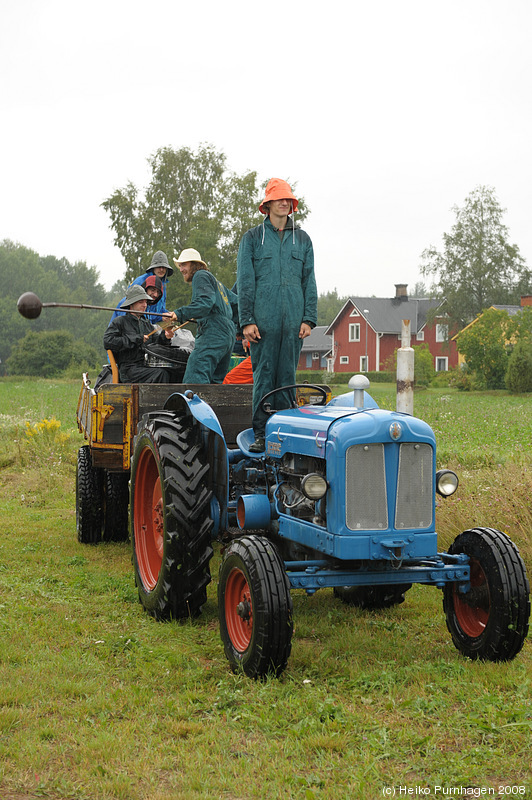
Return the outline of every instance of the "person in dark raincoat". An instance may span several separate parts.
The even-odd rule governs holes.
[[[149,274],[145,281],[141,285],[142,287],[151,298],[147,305],[147,311],[153,312],[161,299],[163,294],[163,285],[161,279],[153,274]],[[151,322],[158,319],[150,315]]]
[[[164,343],[170,346],[170,341],[173,336],[173,330],[169,329],[155,333],[153,326],[149,319],[141,314],[124,313],[120,316],[116,317],[109,325],[104,335],[104,348],[113,351],[118,365],[120,381],[124,383],[170,383],[169,371],[161,367],[155,368],[146,365],[143,345],[148,337],[159,344]],[[135,311],[145,312],[151,297],[141,286],[135,285],[128,288],[122,307]]]
[[[293,385],[303,339],[307,337],[317,322],[317,292],[314,271],[314,259],[312,243],[309,236],[294,224],[291,214],[297,210],[298,201],[287,182],[274,177],[268,183],[264,199],[258,208],[266,217],[262,224],[248,231],[241,240],[237,260],[237,290],[239,306],[239,320],[243,337],[249,341],[254,383],[253,398],[253,426],[255,441],[250,448],[253,452],[263,452],[267,415],[260,406],[260,400],[267,392],[282,386]],[[272,397],[272,407],[277,408],[289,408],[295,400],[295,391],[278,393]]]
[[[151,276],[156,276],[161,280],[162,288],[162,293],[158,301],[150,307],[150,311],[155,312],[161,316],[151,316],[152,322],[162,322],[163,314],[167,314],[166,303],[166,292],[168,280],[173,273],[174,269],[168,262],[168,258],[164,252],[159,250],[154,254],[151,264],[143,274],[134,279],[128,288],[134,285],[144,285],[146,279]],[[115,311],[111,318],[111,322],[118,316],[124,315],[122,311]],[[125,298],[122,299],[118,305],[121,306]]]
[[[228,371],[236,335],[235,319],[237,315],[237,299],[235,294],[216,279],[202,259],[199,252],[192,248],[186,248],[174,261],[181,273],[185,282],[192,285],[192,298],[190,304],[174,311],[176,321],[181,324],[189,320],[195,320],[198,324],[194,350],[188,360],[183,382],[195,384],[222,383]]]

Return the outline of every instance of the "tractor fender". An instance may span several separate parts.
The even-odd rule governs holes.
[[[188,390],[183,393],[173,393],[167,399],[164,405],[164,410],[183,411],[189,414],[195,418],[200,424],[221,437],[225,441],[224,435],[219,421],[213,409],[197,395]]]

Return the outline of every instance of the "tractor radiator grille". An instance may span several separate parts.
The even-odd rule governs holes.
[[[384,447],[381,443],[380,444],[354,445],[348,448],[346,454],[346,526],[352,530],[365,530],[386,529],[388,525],[387,499],[384,453]]]
[[[432,447],[427,444],[419,444],[405,443],[400,445],[396,506],[395,523],[395,529],[425,528],[432,524],[433,512],[433,472]]]
[[[388,511],[384,449],[384,444],[367,444],[350,446],[346,453],[346,526],[351,530],[379,530],[388,528]],[[427,444],[404,443],[399,446],[399,456],[395,516],[395,529],[428,528],[433,522],[433,452],[431,446]]]

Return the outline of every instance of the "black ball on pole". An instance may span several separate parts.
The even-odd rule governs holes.
[[[40,316],[43,305],[38,296],[32,292],[26,292],[20,296],[17,302],[17,307],[20,314],[27,319],[34,319]]]

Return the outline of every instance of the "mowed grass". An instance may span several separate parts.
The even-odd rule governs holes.
[[[74,423],[79,382],[4,380],[0,382],[0,633],[0,799],[42,798],[87,800],[159,800],[195,798],[378,798],[388,789],[432,792],[432,796],[461,787],[491,790],[498,796],[531,796],[530,764],[532,648],[528,639],[516,660],[505,665],[468,662],[456,651],[447,632],[438,589],[413,586],[404,604],[383,612],[364,612],[344,606],[326,589],[309,598],[301,591],[293,592],[295,631],[289,666],[280,679],[255,682],[230,672],[219,637],[216,592],[219,552],[216,548],[207,604],[199,620],[159,624],[146,615],[136,599],[129,544],[80,545],[75,532],[75,455],[82,440]],[[428,421],[437,432],[439,451],[461,475],[458,494],[438,504],[437,517],[444,549],[461,530],[480,525],[505,529],[518,545],[530,572],[532,561],[530,496],[530,398],[431,390],[415,396],[415,413]],[[371,386],[372,395],[385,407],[394,408],[393,387]]]

